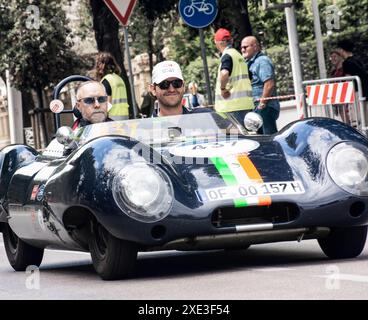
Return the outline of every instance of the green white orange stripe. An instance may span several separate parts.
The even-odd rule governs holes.
[[[246,154],[240,154],[238,155],[232,155],[224,157],[216,157],[210,158],[211,161],[215,166],[227,186],[233,186],[250,183],[263,183],[263,179],[257,169],[249,158]],[[235,207],[242,207],[252,205],[256,205],[263,206],[270,205],[272,201],[270,196],[251,196],[247,197],[243,197],[234,199],[234,203]]]

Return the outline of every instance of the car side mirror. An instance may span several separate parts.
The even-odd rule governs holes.
[[[244,120],[244,125],[247,130],[254,134],[261,128],[263,124],[263,120],[261,116],[258,114],[254,112],[249,112],[245,115]]]

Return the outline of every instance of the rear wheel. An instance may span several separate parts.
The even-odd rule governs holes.
[[[7,223],[2,225],[2,229],[5,249],[10,264],[14,270],[19,271],[25,271],[28,266],[33,265],[38,267],[41,263],[43,258],[44,249],[39,248],[35,247],[26,243],[22,240],[15,234]]]
[[[329,235],[325,238],[318,240],[320,246],[323,251],[329,258],[336,259],[342,259],[358,257],[364,248],[366,242],[367,232],[367,226],[360,226],[358,227],[342,228],[338,228],[332,229]]]
[[[135,244],[115,237],[106,230],[103,226],[98,223],[93,223],[93,231],[89,239],[89,248],[95,270],[103,280],[112,280],[126,278],[133,271],[137,257],[137,248]]]

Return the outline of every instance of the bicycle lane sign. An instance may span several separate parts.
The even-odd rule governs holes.
[[[186,24],[194,28],[203,28],[209,25],[214,21],[216,17],[218,12],[217,1],[215,0],[179,0],[179,11],[180,15]]]

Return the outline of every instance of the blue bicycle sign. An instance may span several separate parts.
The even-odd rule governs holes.
[[[193,0],[191,4],[184,7],[184,15],[188,17],[188,18],[193,16],[196,11],[201,12],[202,12],[207,15],[211,15],[214,11],[214,6],[210,3],[206,3],[206,0],[198,1]]]
[[[185,23],[192,27],[197,28],[202,28],[207,26],[213,22],[216,17],[217,13],[217,5],[216,0],[179,0],[179,12],[181,16]]]

